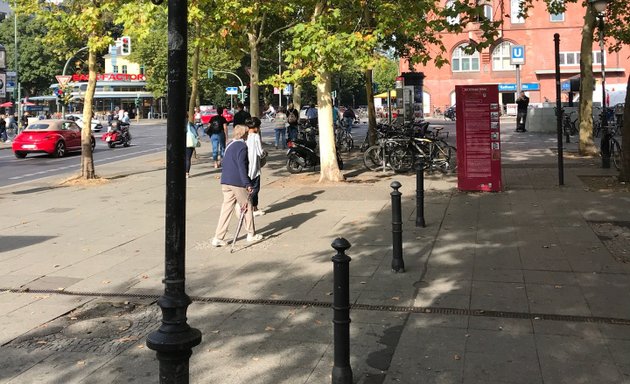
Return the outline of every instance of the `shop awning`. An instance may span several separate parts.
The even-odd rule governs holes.
[[[381,93],[374,96],[374,98],[387,98],[388,96],[388,92],[383,92],[385,93]],[[396,98],[396,90],[392,90],[391,92],[391,96],[392,98]]]

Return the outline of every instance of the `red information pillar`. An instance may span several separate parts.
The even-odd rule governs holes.
[[[502,191],[501,166],[501,150],[499,117],[500,113],[498,100],[499,94],[497,85],[483,85],[467,86],[456,86],[456,114],[458,177],[458,189],[465,191]]]

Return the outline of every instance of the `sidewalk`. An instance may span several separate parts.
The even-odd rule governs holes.
[[[319,185],[315,174],[287,175],[283,151],[273,149],[262,177],[261,206],[268,214],[256,218],[256,226],[266,239],[251,246],[241,236],[233,253],[210,245],[221,203],[219,172],[212,168],[209,143],[204,143],[187,183],[186,292],[196,300],[188,309],[188,324],[202,331],[203,339],[190,358],[191,383],[329,383],[333,361],[332,316],[332,241],[339,236],[350,240],[351,301],[361,307],[351,311],[351,363],[356,383],[598,383],[630,383],[630,263],[629,191],[600,190],[595,183],[616,172],[599,168],[600,159],[565,158],[565,186],[559,188],[554,135],[516,134],[503,126],[503,193],[464,193],[456,191],[456,178],[428,174],[425,183],[425,228],[415,228],[415,175],[365,172],[360,160],[347,161],[347,183]],[[0,190],[0,289],[29,289],[28,293],[0,292],[0,316],[4,325],[0,331],[0,383],[158,383],[158,364],[154,352],[145,347],[146,334],[158,328],[161,315],[154,301],[161,294],[164,265],[165,158],[161,155],[96,169],[108,182],[95,186],[73,185],[60,186],[52,180]],[[391,273],[391,236],[390,183],[396,179],[402,183],[405,274]]]

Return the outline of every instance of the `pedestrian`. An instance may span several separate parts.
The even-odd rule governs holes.
[[[275,117],[275,125],[274,129],[275,133],[275,148],[278,149],[280,145],[283,149],[287,149],[286,136],[286,129],[287,117],[285,113],[283,107],[279,107],[278,111]]]
[[[288,126],[287,131],[288,129],[288,137],[290,141],[296,140],[298,136],[299,112],[295,107],[293,103],[290,103],[286,113]]]
[[[186,140],[185,173],[186,178],[190,178],[190,172],[192,156],[196,149],[200,144],[199,137],[195,126],[190,120],[186,120]]]
[[[318,111],[314,103],[311,103],[309,107],[306,111],[306,115],[308,122],[311,127],[315,127],[317,126],[318,118]]]
[[[196,130],[199,130],[199,128],[202,128],[200,134],[198,131],[198,136],[202,136],[206,134],[205,133],[203,129],[203,125],[202,120],[200,108],[199,106],[195,106],[194,108],[193,115],[193,120],[194,126]]]
[[[217,114],[210,119],[206,132],[210,137],[212,143],[213,149],[212,155],[215,169],[220,167],[223,159],[226,146],[226,139],[228,131],[227,125],[227,121],[223,115],[224,107],[217,107]]]
[[[269,121],[273,121],[274,117],[275,119],[276,111],[272,104],[269,104],[267,108],[263,113],[264,114],[263,118],[267,119]]]
[[[29,118],[29,114],[28,112],[24,112],[21,119],[21,130],[23,130],[27,128],[29,123],[28,118]]]
[[[352,125],[355,119],[356,121],[356,116],[353,110],[348,106],[346,106],[346,110],[343,113],[343,120],[346,130],[347,133],[351,134],[352,126]]]
[[[6,124],[5,117],[6,116],[2,115],[0,117],[0,141],[5,142],[7,142],[8,138],[6,130]]]
[[[521,91],[520,96],[516,101],[517,105],[517,125],[516,132],[526,132],[526,122],[529,100],[530,99],[526,96],[525,92]]]
[[[237,112],[235,114],[232,122],[234,127],[235,126],[241,124],[245,124],[246,126],[246,123],[251,117],[250,113],[246,111],[243,103],[242,102],[238,102],[236,108]]]
[[[264,210],[259,210],[258,207],[259,197],[258,199],[261,183],[261,169],[266,161],[267,152],[263,150],[260,135],[261,120],[257,116],[248,121],[249,130],[247,138],[248,158],[249,164],[248,171],[248,175],[252,182],[251,204],[253,213],[253,216],[261,216],[265,214]]]
[[[263,237],[259,234],[255,233],[253,214],[249,201],[249,195],[252,191],[252,182],[248,175],[248,168],[249,166],[247,145],[245,141],[247,139],[249,127],[245,125],[235,125],[233,132],[233,139],[225,149],[225,156],[223,159],[223,168],[221,178],[221,184],[223,199],[221,210],[214,237],[211,243],[214,247],[226,246],[227,242],[224,239],[227,233],[230,219],[236,203],[245,208],[245,226],[247,234],[247,242],[253,242],[260,241]]]
[[[333,125],[335,128],[339,126],[340,123],[339,110],[336,106],[333,105]]]

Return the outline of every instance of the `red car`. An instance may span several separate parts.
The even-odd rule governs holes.
[[[216,109],[214,110],[210,110],[202,111],[201,114],[201,120],[204,125],[207,125],[213,117],[217,115],[217,113]],[[224,109],[222,115],[226,120],[228,124],[232,122],[233,118],[233,115],[226,109]]]
[[[12,144],[12,148],[14,153],[17,158],[24,158],[30,153],[47,153],[55,157],[63,157],[67,152],[74,151],[81,151],[81,128],[74,121],[68,120],[39,120],[31,124],[18,135],[15,138]],[[95,140],[92,134],[91,139],[92,151],[95,147]]]

